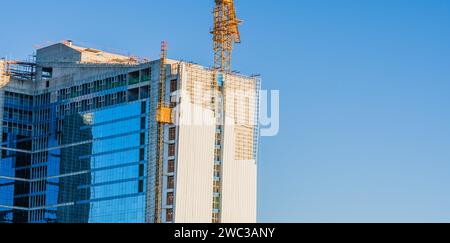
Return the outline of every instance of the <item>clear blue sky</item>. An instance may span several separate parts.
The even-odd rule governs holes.
[[[246,21],[241,29],[243,43],[236,48],[234,66],[244,73],[262,73],[264,80],[264,89],[281,89],[281,130],[278,137],[262,138],[259,171],[259,222],[356,222],[401,221],[450,222],[450,0],[279,0],[236,0],[238,16]],[[208,32],[212,24],[212,0],[130,1],[96,0],[71,2],[43,0],[39,1],[2,1],[3,26],[0,35],[0,56],[23,58],[32,52],[32,46],[71,38],[78,43],[154,58],[158,56],[160,40],[165,39],[170,43],[169,57],[194,61],[206,65],[212,63],[211,38]]]

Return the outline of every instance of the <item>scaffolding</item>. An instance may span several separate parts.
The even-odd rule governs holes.
[[[167,104],[166,99],[166,84],[167,74],[166,70],[167,54],[167,42],[163,41],[161,46],[160,69],[159,91],[159,95],[158,106],[156,113],[156,120],[158,124],[157,158],[156,172],[155,191],[155,215],[154,219],[155,223],[162,223],[162,214],[161,216],[162,208],[162,185],[164,157],[164,131],[165,125],[173,124],[172,113],[172,108]]]
[[[0,59],[0,87],[2,87],[8,83],[9,77],[6,72],[7,68],[7,64],[5,60],[4,59]]]
[[[0,61],[0,83],[3,84],[12,79],[23,81],[35,81],[36,77],[36,63],[33,61],[18,61],[2,59]]]
[[[259,104],[259,93],[261,81],[258,77],[251,77],[235,74],[229,74],[223,77],[224,82],[223,87],[217,86],[214,78],[216,71],[193,64],[185,64],[186,68],[183,80],[185,96],[184,102],[188,102],[201,108],[207,110],[214,112],[214,124],[216,127],[215,142],[212,146],[214,149],[214,158],[212,162],[214,164],[213,179],[213,196],[212,201],[213,207],[212,218],[212,222],[219,223],[222,221],[222,176],[224,153],[225,137],[233,136],[234,147],[230,149],[235,151],[233,159],[237,161],[257,161],[257,150],[259,130],[258,116]],[[195,119],[187,122],[196,123]]]
[[[14,61],[6,61],[6,76],[10,76],[9,77],[17,80],[21,80],[26,81],[24,80],[34,81],[36,77],[36,63],[32,62]]]

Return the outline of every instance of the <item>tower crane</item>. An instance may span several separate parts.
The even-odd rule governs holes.
[[[214,17],[214,27],[212,31],[214,44],[214,67],[217,71],[224,72],[230,72],[231,70],[232,55],[233,47],[234,43],[240,43],[241,41],[239,25],[243,22],[237,18],[233,0],[215,0]]]
[[[214,26],[212,31],[214,47],[214,80],[212,83],[212,90],[215,95],[212,104],[217,121],[217,131],[215,144],[222,148],[224,139],[223,126],[225,119],[224,109],[225,105],[224,96],[224,90],[223,86],[226,79],[226,75],[231,72],[233,45],[241,42],[239,27],[242,21],[237,18],[233,0],[215,0],[214,15]],[[162,183],[164,150],[164,125],[174,124],[172,116],[172,108],[165,103],[166,90],[165,86],[166,78],[167,42],[162,42],[160,62],[159,102],[156,114],[156,119],[158,123],[157,135],[157,154],[155,211],[155,216],[154,220],[157,224],[161,222]],[[223,153],[221,148],[219,159],[215,159],[215,174],[221,174]],[[221,222],[221,209],[218,208],[213,211],[212,222],[217,223]],[[215,202],[221,201],[221,193],[216,193],[213,199],[213,206],[218,204]],[[216,182],[220,185],[218,190],[221,191],[221,179]]]
[[[214,47],[214,79],[212,83],[212,92],[214,96],[212,103],[212,107],[214,110],[216,122],[216,131],[215,140],[214,177],[213,188],[214,196],[212,200],[213,207],[212,218],[212,223],[218,223],[222,222],[222,171],[224,154],[223,149],[225,138],[224,134],[226,98],[226,80],[227,76],[231,71],[233,44],[241,42],[239,27],[242,21],[237,18],[233,0],[215,0],[214,17],[214,27],[212,31]]]

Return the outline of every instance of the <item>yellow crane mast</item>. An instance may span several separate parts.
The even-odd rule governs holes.
[[[231,73],[232,53],[234,43],[240,43],[240,34],[238,26],[243,22],[237,18],[233,0],[215,0],[214,17],[214,27],[212,31],[214,46],[214,79],[212,87],[213,91],[218,95],[224,96],[223,84],[227,73]],[[166,76],[167,43],[162,41],[161,53],[159,93],[159,102],[157,110],[156,119],[158,123],[158,138],[156,178],[155,220],[156,224],[161,222],[162,183],[163,171],[164,145],[164,125],[173,124],[171,107],[165,103],[166,90],[165,86]],[[216,115],[218,127],[215,144],[223,146],[224,102],[223,98],[215,98],[213,104]],[[214,210],[213,213],[213,223],[217,223],[221,221],[221,202],[221,177],[219,181],[215,181],[215,185],[219,184],[219,190],[215,189],[216,193],[213,199]],[[219,159],[215,161],[215,174],[221,173],[223,152],[221,148],[219,152]]]
[[[173,124],[172,115],[172,108],[166,104],[166,70],[167,48],[167,42],[163,41],[161,45],[160,68],[159,93],[159,99],[157,111],[156,119],[158,123],[157,160],[156,174],[155,193],[155,223],[161,223],[162,191],[163,164],[164,154],[164,126],[169,124]]]
[[[242,21],[237,18],[233,0],[215,0],[214,17],[214,27],[212,32],[213,36],[214,46],[214,54],[215,52],[214,61],[214,68],[218,71],[223,72],[227,72],[231,71],[232,54],[233,48],[234,43],[241,43],[239,28],[238,28]]]
[[[212,91],[215,95],[212,104],[215,113],[216,125],[214,167],[213,197],[212,202],[213,206],[212,219],[212,223],[222,223],[222,171],[224,154],[223,149],[225,138],[224,134],[225,116],[225,95],[226,77],[231,71],[233,44],[241,42],[239,28],[239,25],[243,22],[237,18],[233,0],[215,0],[214,17],[214,27],[212,32],[214,45],[214,79],[212,83]]]

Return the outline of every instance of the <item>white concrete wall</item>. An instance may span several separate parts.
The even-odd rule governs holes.
[[[222,223],[256,223],[257,217],[257,168],[256,161],[252,160],[235,160],[235,131],[233,125],[226,125],[224,134],[225,138],[224,155],[222,169]],[[229,122],[226,124],[233,124]]]
[[[213,112],[196,105],[192,105],[188,100],[188,96],[182,96],[181,112],[179,122],[178,159],[177,164],[176,187],[175,210],[175,223],[212,223],[213,170],[215,133],[215,125],[192,125],[190,121],[197,119],[203,119],[213,121]],[[199,117],[201,113],[204,117]]]
[[[212,223],[213,184],[214,164],[215,124],[214,115],[209,106],[211,98],[209,93],[212,79],[212,73],[194,65],[186,67],[182,74],[183,78],[180,111],[180,125],[179,134],[177,176],[175,200],[175,223]],[[256,161],[252,159],[246,160],[248,158],[253,158],[253,132],[243,134],[242,129],[235,128],[238,122],[234,119],[243,115],[241,110],[234,109],[234,104],[227,103],[227,120],[225,129],[224,154],[222,170],[222,223],[255,223],[257,219],[257,168]],[[242,85],[252,80],[243,80],[237,77],[230,80],[229,90],[250,90],[247,92],[254,92],[254,83]],[[240,147],[242,142],[249,141],[245,148]],[[256,111],[250,107],[250,111],[252,114]],[[241,151],[251,150],[248,154]],[[240,154],[236,153],[238,148],[240,149]],[[245,140],[241,140],[244,135]]]

